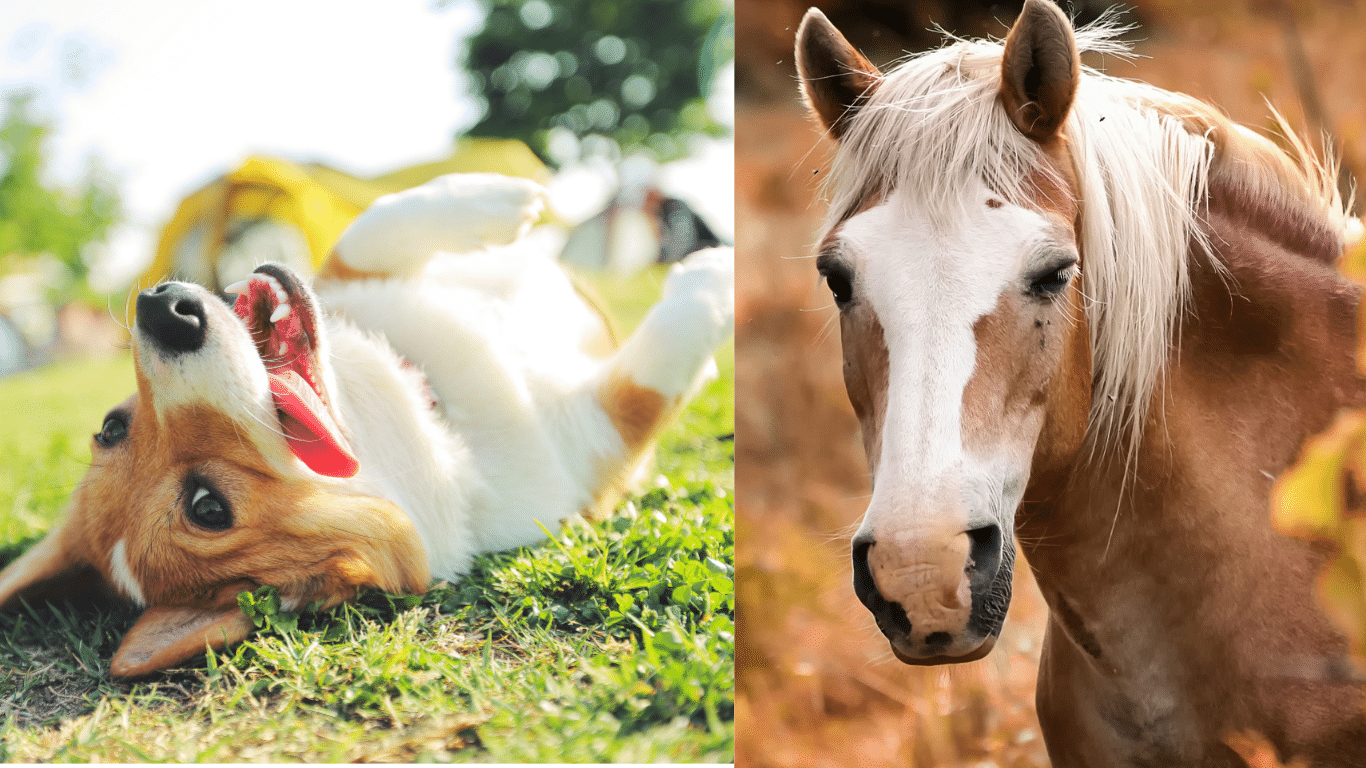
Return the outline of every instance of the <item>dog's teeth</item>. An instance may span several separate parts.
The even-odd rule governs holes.
[[[291,309],[289,303],[280,303],[272,313],[269,320],[272,324],[280,321],[288,317]]]
[[[282,357],[287,354],[288,348],[286,342],[281,342],[278,354]]]
[[[223,291],[230,294],[240,294],[244,293],[248,290],[251,280],[249,279],[245,279],[234,283],[224,288]]]
[[[251,279],[261,280],[270,288],[280,302],[283,303],[288,301],[288,295],[281,284],[276,278],[264,273],[257,272],[252,274]]]

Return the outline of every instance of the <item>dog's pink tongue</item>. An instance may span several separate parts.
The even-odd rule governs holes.
[[[295,371],[286,371],[269,374],[269,382],[276,406],[282,413],[280,421],[288,444],[294,454],[315,472],[326,476],[344,478],[354,476],[358,470],[359,464],[340,430],[310,386]]]

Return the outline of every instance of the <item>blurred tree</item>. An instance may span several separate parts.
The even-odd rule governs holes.
[[[554,165],[592,156],[611,156],[642,149],[662,163],[685,155],[687,135],[721,135],[726,131],[707,114],[705,99],[718,70],[734,57],[734,16],[732,6],[721,0],[479,0],[486,13],[485,27],[468,41],[461,64],[474,80],[473,90],[486,102],[483,114],[470,135],[520,138]]]
[[[91,266],[87,246],[102,240],[121,214],[121,200],[117,189],[96,161],[92,160],[87,175],[77,190],[71,191],[52,186],[44,179],[47,147],[46,140],[52,129],[33,114],[31,93],[20,93],[9,97],[4,118],[0,125],[0,272],[13,270],[47,253],[65,268],[66,278],[51,287],[55,294],[50,299],[60,304],[88,291],[86,280]]]

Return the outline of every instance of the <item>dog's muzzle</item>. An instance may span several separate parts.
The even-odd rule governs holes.
[[[202,296],[187,285],[179,283],[165,283],[141,292],[137,300],[137,325],[142,334],[164,351],[171,353],[183,353],[196,351],[203,346],[207,331],[206,313]]]

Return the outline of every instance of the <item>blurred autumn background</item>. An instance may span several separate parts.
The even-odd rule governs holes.
[[[737,267],[737,471],[738,531],[737,763],[746,766],[1043,766],[1048,764],[1033,708],[1035,671],[1047,613],[1026,568],[1017,568],[1014,602],[1001,639],[988,659],[966,665],[916,669],[898,663],[851,589],[846,540],[861,516],[868,493],[866,464],[843,386],[836,313],[811,261],[823,210],[819,187],[832,147],[806,118],[799,99],[790,50],[806,0],[737,0],[736,213]],[[1270,103],[1307,137],[1329,136],[1344,164],[1343,187],[1366,175],[1366,17],[1363,0],[1330,0],[1316,3],[1262,0],[1138,0],[1124,7],[1137,60],[1087,60],[1113,76],[1140,79],[1216,103],[1238,121],[1273,134]],[[815,3],[877,65],[942,43],[934,25],[963,36],[1003,36],[1023,3],[873,0],[835,0]],[[1087,1],[1061,4],[1081,23],[1098,17],[1111,3]]]

